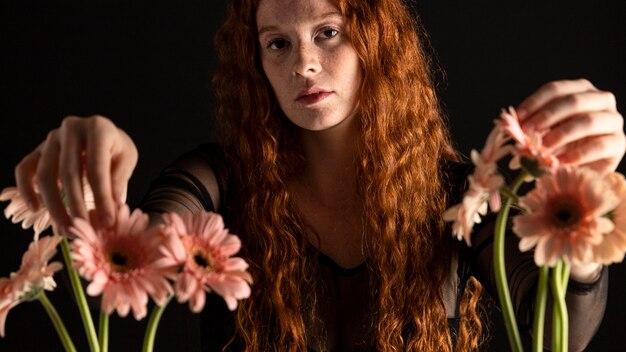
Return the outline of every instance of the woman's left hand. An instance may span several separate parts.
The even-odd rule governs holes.
[[[523,128],[546,132],[543,139],[544,146],[553,152],[560,162],[566,164],[587,166],[603,174],[615,171],[626,151],[626,137],[624,133],[624,120],[622,116],[617,110],[615,97],[612,93],[599,90],[585,79],[556,81],[547,83],[523,101],[516,109]]]
[[[543,138],[544,146],[554,153],[561,163],[574,165],[587,166],[603,174],[615,171],[626,151],[626,137],[624,133],[624,119],[617,110],[615,96],[609,92],[601,91],[585,79],[567,80],[548,82],[522,102],[516,109],[523,128],[546,132]],[[596,281],[601,273],[602,265],[596,263],[572,265],[569,277],[579,282],[588,283]]]

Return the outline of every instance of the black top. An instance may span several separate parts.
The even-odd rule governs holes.
[[[324,324],[327,335],[325,343],[328,351],[370,351],[370,331],[373,321],[370,309],[369,271],[365,262],[354,268],[342,268],[327,256],[320,252],[318,256],[321,279],[318,289],[319,317]],[[162,171],[160,177],[151,183],[149,192],[139,206],[146,212],[185,211],[214,210],[213,202],[206,187],[212,182],[211,171],[217,181],[220,197],[220,210],[227,225],[233,214],[228,214],[228,200],[233,192],[229,192],[229,172],[225,155],[221,147],[215,144],[205,144],[184,155]],[[220,351],[232,334],[234,313],[229,312],[220,297],[209,294],[206,306],[201,314],[191,314],[187,306],[170,303],[160,324],[156,350],[207,351]],[[452,339],[455,344],[459,321],[459,304],[466,282],[470,276],[475,276],[493,297],[497,296],[492,264],[492,240],[491,231],[479,231],[482,227],[494,225],[492,219],[486,219],[474,229],[473,247],[469,248],[462,242],[454,241],[450,275],[443,289],[444,299]],[[522,253],[518,250],[518,238],[510,230],[507,235],[505,252],[507,273],[513,304],[521,331],[529,332],[532,327],[532,316],[538,271],[533,259],[533,251]],[[570,280],[566,299],[570,312],[570,335],[587,344],[596,331],[604,313],[608,288],[608,272],[605,267],[599,280],[593,284],[586,285]],[[466,185],[466,177],[471,171],[471,167],[463,164],[449,164],[447,177],[450,181],[450,206],[459,202]],[[569,345],[574,350],[579,349],[575,341]]]

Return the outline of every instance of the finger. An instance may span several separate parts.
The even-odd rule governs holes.
[[[616,159],[602,159],[589,163],[585,164],[582,166],[588,167],[594,170],[600,174],[601,176],[607,174],[616,170],[619,163],[614,160]]]
[[[113,158],[111,174],[112,189],[114,200],[120,204],[125,203],[127,191],[128,182],[137,163],[138,157],[137,151],[131,141],[129,146],[122,150],[113,152],[117,155]],[[119,133],[123,133],[121,129]],[[123,135],[126,137],[125,132]]]
[[[39,198],[36,191],[35,184],[35,176],[41,155],[40,148],[41,150],[41,144],[36,150],[25,156],[15,168],[15,178],[18,191],[28,206],[33,211],[39,210]]]
[[[522,123],[522,127],[526,129],[533,129],[539,131],[549,128],[573,115],[586,112],[599,111],[615,111],[615,98],[610,92],[594,91],[590,91],[562,96],[555,99],[540,108]]]
[[[86,147],[86,155],[87,175],[88,181],[92,188],[94,194],[94,198],[100,222],[105,226],[109,226],[113,225],[115,220],[114,211],[114,202],[112,197],[111,184],[111,148],[109,140],[104,139],[103,136],[108,136],[111,134],[103,132],[108,128],[107,123],[113,125],[109,121],[99,117],[90,118],[91,122],[88,128],[92,130],[87,132]]]
[[[82,161],[83,142],[81,137],[80,128],[77,123],[79,118],[75,118],[69,117],[64,120],[60,132],[60,146],[61,150],[60,154],[59,163],[60,168],[59,174],[68,207],[72,216],[87,219],[87,213],[83,194],[82,177],[83,159]]]
[[[602,111],[592,112],[576,115],[553,127],[543,138],[543,143],[545,147],[551,150],[555,150],[565,145],[588,137],[608,134],[612,134],[623,129],[623,120],[620,115],[612,112]]]
[[[610,160],[612,165],[617,166],[623,155],[626,148],[626,139],[623,134],[610,134],[612,135],[597,136],[584,139],[571,143],[561,148],[555,154],[560,161],[565,164],[578,165],[592,164],[597,161],[605,159]]]
[[[51,217],[56,224],[60,227],[64,233],[69,226],[71,221],[67,213],[60,194],[60,190],[58,186],[58,175],[59,147],[57,134],[58,130],[53,130],[48,136],[43,146],[40,159],[37,168],[36,179],[42,199],[49,212]]]
[[[540,108],[555,98],[576,93],[591,91],[596,89],[588,80],[582,79],[577,80],[565,80],[549,82],[541,87],[535,92],[525,99],[516,109],[520,120],[523,120],[532,115]]]

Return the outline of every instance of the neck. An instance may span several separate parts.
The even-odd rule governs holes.
[[[355,267],[365,260],[364,229],[364,221],[362,203],[358,193],[356,173],[356,157],[359,146],[358,126],[354,121],[343,121],[349,122],[321,132],[301,131],[301,141],[305,158],[305,165],[299,175],[293,180],[294,198],[307,229],[305,233],[309,241],[321,251],[328,255],[343,267]]]
[[[355,158],[359,142],[358,135],[358,127],[354,118],[350,118],[338,125],[323,131],[301,131],[301,141],[305,158],[305,167],[300,177],[300,181],[304,183],[311,191],[316,193],[323,199],[329,200],[333,197],[344,195],[348,192],[354,194],[356,187]]]

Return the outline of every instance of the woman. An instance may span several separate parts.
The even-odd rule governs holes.
[[[149,212],[213,209],[225,215],[232,230],[241,236],[255,282],[252,297],[243,302],[234,319],[232,349],[263,350],[393,350],[434,351],[478,349],[481,325],[476,303],[482,287],[469,276],[475,274],[488,289],[494,288],[490,274],[489,225],[475,232],[473,251],[454,241],[441,219],[442,212],[459,197],[465,172],[450,142],[413,20],[400,0],[362,1],[297,0],[236,0],[216,40],[222,66],[214,79],[225,136],[224,148],[206,145],[180,158],[155,181],[141,208]],[[67,228],[71,216],[87,217],[82,201],[81,177],[85,172],[96,196],[97,210],[103,224],[114,224],[114,207],[124,201],[127,183],[138,157],[132,140],[104,117],[84,119],[70,117],[16,167],[18,190],[37,208],[36,186],[56,222]],[[626,149],[622,117],[616,110],[613,95],[599,91],[586,80],[549,82],[517,107],[527,127],[547,130],[546,145],[554,149],[562,162],[592,167],[604,173],[615,169]],[[606,271],[596,265],[572,266],[568,304],[573,330],[571,348],[584,349],[602,317],[606,291]],[[509,275],[518,316],[525,322],[532,307],[532,283],[536,272],[532,259],[513,250],[509,254]],[[59,184],[68,195],[69,215],[59,196]]]

